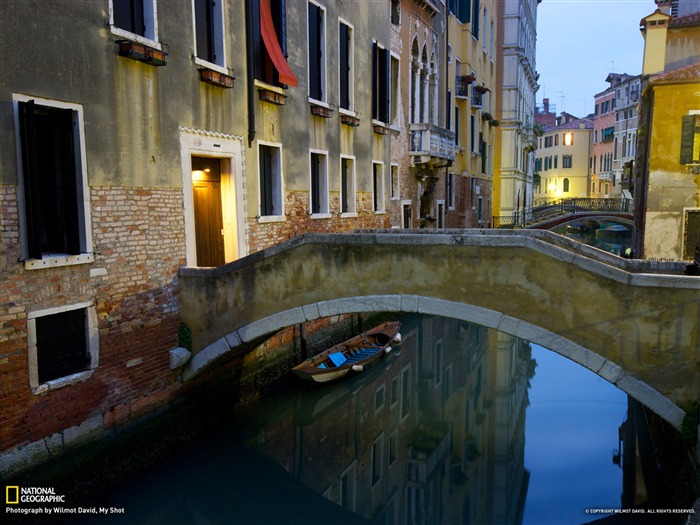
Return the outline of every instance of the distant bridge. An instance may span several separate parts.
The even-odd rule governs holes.
[[[548,232],[537,230],[389,230],[348,234],[308,234],[217,268],[181,268],[181,317],[192,329],[195,354],[182,373],[186,381],[232,354],[242,352],[284,327],[336,314],[381,311],[432,314],[474,322],[533,342],[571,359],[598,374],[679,427],[683,414],[680,407],[700,396],[700,278],[683,275],[683,264],[627,260]]]
[[[633,217],[633,205],[631,200],[619,198],[568,198],[555,200],[545,204],[523,210],[519,210],[508,216],[493,216],[492,221],[493,228],[525,228],[550,229],[560,224],[581,218],[596,218],[623,219],[631,221]]]

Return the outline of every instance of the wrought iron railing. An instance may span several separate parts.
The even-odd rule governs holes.
[[[632,200],[621,198],[602,199],[584,198],[574,198],[557,200],[546,204],[515,212],[507,216],[494,216],[492,222],[492,228],[523,228],[569,214],[587,212],[631,213],[633,209]]]

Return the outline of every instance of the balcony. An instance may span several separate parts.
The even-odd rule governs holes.
[[[458,98],[463,98],[465,99],[469,97],[469,85],[473,83],[477,79],[471,75],[457,75],[455,78],[455,96]]]
[[[448,130],[432,124],[424,123],[410,124],[410,137],[409,152],[415,164],[424,164],[442,160],[454,161],[455,157],[455,133]]]

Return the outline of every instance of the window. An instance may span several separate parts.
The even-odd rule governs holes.
[[[478,152],[477,145],[476,119],[474,115],[471,115],[470,124],[470,139],[471,145],[470,143],[471,150],[474,154]]]
[[[110,5],[110,12],[111,16],[110,27],[112,33],[121,36],[140,41],[155,46],[160,49],[160,45],[157,44],[158,37],[156,11],[156,0],[111,0]]]
[[[696,164],[700,163],[700,115],[694,114],[692,115],[686,115],[682,116],[681,140],[680,157],[680,164]]]
[[[353,54],[354,45],[353,42],[353,32],[352,27],[342,21],[339,21],[339,59],[338,64],[339,84],[340,88],[339,97],[339,102],[340,108],[350,111],[354,110],[354,87]]]
[[[455,173],[448,173],[446,180],[446,186],[447,204],[449,209],[455,209]]]
[[[491,58],[492,62],[495,59],[494,52],[495,27],[495,24],[493,20],[491,20],[490,35],[490,50],[489,54]]]
[[[554,146],[558,146],[558,139],[559,135],[557,134],[555,134],[554,137]]]
[[[394,25],[400,25],[401,11],[401,4],[400,0],[391,0],[391,23]]]
[[[409,368],[402,370],[401,387],[401,415],[402,419],[406,417],[409,414],[410,410],[411,395],[410,390],[410,369]]]
[[[564,145],[568,146],[573,145],[573,133],[569,132],[564,134],[564,142],[563,140]]]
[[[346,157],[341,157],[341,213],[348,214],[356,213],[356,202],[355,163],[354,158]]]
[[[376,412],[380,410],[384,407],[385,401],[385,389],[386,391],[384,384],[375,391],[374,404],[374,411]]]
[[[552,147],[553,143],[553,138],[552,136],[548,136],[544,138],[544,147],[547,148]]]
[[[389,51],[378,45],[378,42],[373,42],[372,61],[372,119],[386,123],[390,123],[390,93],[391,63]]]
[[[280,217],[284,215],[283,209],[282,190],[281,148],[277,146],[265,144],[259,144],[259,149],[258,153],[259,159],[260,193],[260,217]]]
[[[98,354],[99,340],[96,314],[93,307],[88,302],[80,304],[27,313],[27,325],[29,345],[29,373],[30,385],[36,393],[48,389],[66,386],[85,379],[87,374],[98,366]],[[47,385],[38,391],[40,385]]]
[[[412,205],[410,202],[402,203],[402,228],[408,229],[412,227]]]
[[[82,106],[26,97],[17,94],[16,99],[18,142],[21,146],[21,157],[18,161],[22,174],[20,181],[20,204],[21,258],[40,260],[49,254],[61,256],[59,264],[89,262],[93,260],[92,252],[89,194],[85,169],[84,134],[82,120]],[[26,261],[25,268],[46,267],[46,263]]]
[[[554,169],[557,169],[558,159],[558,155],[554,155],[553,160],[554,161],[553,166]]]
[[[479,38],[479,24],[480,4],[480,0],[472,0],[472,35],[477,41]]]
[[[384,185],[383,180],[384,164],[375,162],[373,165],[373,208],[374,212],[385,212],[384,197]]]
[[[329,214],[328,182],[327,165],[327,154],[324,152],[311,152],[310,157],[310,211],[312,215],[325,214]]]
[[[389,436],[389,441],[388,462],[390,467],[396,462],[398,454],[398,431],[394,430]],[[392,520],[388,523],[394,523]]]
[[[372,447],[372,488],[378,483],[382,476],[383,452],[383,434],[374,440]]]
[[[568,178],[564,178],[563,181],[563,191],[564,193],[568,193],[569,191],[570,183]]]
[[[326,84],[325,43],[325,11],[322,7],[309,1],[308,6],[308,64],[309,86],[309,97],[312,99],[325,102],[327,99],[325,89]]]
[[[286,59],[287,53],[286,0],[252,0],[251,4],[253,64],[254,77],[259,80],[272,85],[287,86],[298,86],[298,80],[290,68]]]
[[[454,115],[455,113],[454,121],[455,143],[458,147],[460,143],[460,110],[459,106],[454,106]],[[448,99],[451,94],[448,90]]]
[[[400,195],[399,194],[400,190],[399,183],[400,185],[399,172],[399,166],[395,164],[391,164],[391,185],[390,189],[391,193],[390,198],[393,199],[398,199]]]
[[[221,1],[209,0],[194,0],[195,40],[195,53],[196,57],[204,61],[221,66],[225,65],[224,53],[223,22],[223,6]]]
[[[351,466],[341,475],[340,486],[340,505],[343,507],[353,511],[355,510],[355,463],[353,462]]]
[[[399,89],[399,58],[391,53],[390,60],[390,72],[391,76],[390,81],[390,114],[389,119],[394,126],[398,126],[398,111]]]

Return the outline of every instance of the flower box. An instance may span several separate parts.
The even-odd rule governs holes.
[[[206,68],[200,68],[199,71],[201,81],[209,84],[224,88],[232,88],[234,84],[234,77]]]
[[[323,106],[315,105],[311,105],[311,111],[312,115],[318,116],[324,118],[331,118],[333,114],[333,109]]]
[[[374,128],[374,132],[381,135],[386,135],[389,133],[389,129],[385,126],[379,125],[375,125]]]
[[[267,89],[258,89],[259,100],[282,106],[286,105],[287,96],[283,94]]]
[[[116,42],[118,44],[119,48],[118,54],[123,57],[143,62],[155,66],[163,66],[167,64],[166,57],[167,57],[167,53],[149,46],[128,40],[120,40]]]
[[[342,124],[343,124],[354,127],[358,127],[360,124],[360,119],[357,117],[350,115],[345,114],[341,114],[340,119]]]

